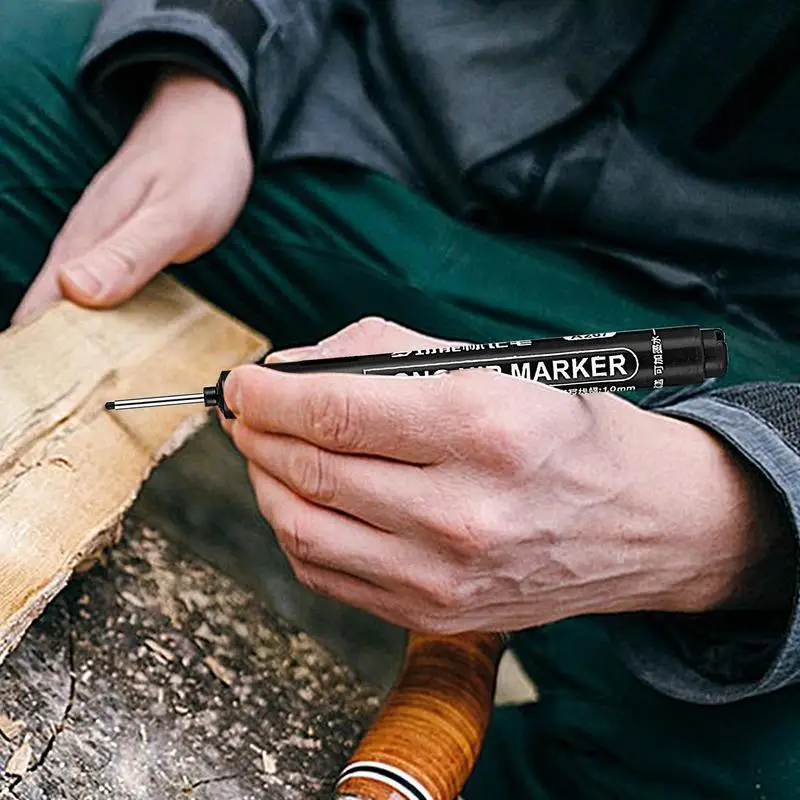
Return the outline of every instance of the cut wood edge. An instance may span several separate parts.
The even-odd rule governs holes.
[[[52,577],[50,582],[33,595],[29,604],[23,606],[0,627],[0,665],[18,645],[31,625],[75,575],[88,571],[96,565],[106,550],[118,542],[122,534],[122,525],[126,513],[134,504],[147,480],[160,462],[177,452],[191,437],[207,424],[209,416],[206,412],[194,415],[181,423],[157,456],[157,460],[147,469],[142,481],[110,524],[103,524],[96,534],[88,534],[91,538],[87,552],[75,554],[75,564]]]
[[[122,521],[156,466],[182,447],[211,417],[208,411],[193,405],[115,415],[101,409],[106,399],[145,394],[192,391],[215,380],[219,371],[259,358],[269,349],[269,341],[172,280],[162,276],[120,310],[93,312],[61,302],[11,336],[0,335],[0,404],[29,425],[22,434],[8,427],[0,433],[5,452],[0,473],[0,664],[19,643],[28,628],[78,571],[83,571],[118,540]],[[50,382],[46,365],[27,363],[24,354],[48,351],[47,341],[65,320],[70,323],[59,346],[63,360]]]

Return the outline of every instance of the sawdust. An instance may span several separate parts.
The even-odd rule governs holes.
[[[274,775],[277,773],[277,763],[275,758],[273,755],[269,755],[264,751],[262,751],[262,767],[265,774]]]
[[[173,662],[176,658],[175,653],[151,639],[145,639],[144,643],[146,647],[158,656],[168,662]]]
[[[216,677],[226,685],[230,687],[234,684],[235,677],[234,673],[229,669],[225,667],[213,656],[205,656],[202,661]]]
[[[330,786],[363,729],[379,708],[379,699],[310,637],[293,630],[268,613],[249,593],[201,562],[182,558],[159,535],[130,526],[122,544],[110,553],[108,565],[68,586],[57,605],[72,604],[68,618],[75,644],[75,664],[66,664],[74,675],[75,701],[68,725],[41,766],[28,769],[20,799],[56,797],[66,774],[75,785],[75,796],[101,800],[139,800],[183,796],[221,800],[315,800],[330,797]],[[44,648],[18,671],[0,673],[0,702],[8,719],[25,719],[36,738],[47,737],[55,719],[63,718],[69,683],[65,672],[63,692],[53,697],[53,664],[60,661]],[[47,643],[33,635],[26,642],[19,656]],[[20,685],[30,693],[21,700]]]

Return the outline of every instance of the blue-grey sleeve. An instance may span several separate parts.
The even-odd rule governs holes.
[[[78,75],[82,87],[108,116],[125,121],[138,111],[152,83],[152,72],[145,66],[157,64],[178,64],[191,66],[223,82],[240,96],[248,117],[250,136],[255,158],[260,161],[268,151],[275,132],[324,52],[324,44],[337,0],[238,0],[229,3],[218,0],[106,0],[102,13],[81,58]]]
[[[630,668],[645,682],[664,693],[686,701],[705,704],[721,704],[772,691],[800,681],[800,619],[797,611],[800,580],[796,580],[795,600],[782,611],[723,611],[689,616],[674,614],[637,614],[609,620],[616,643]],[[644,405],[652,410],[691,421],[715,432],[755,469],[777,495],[787,538],[787,555],[793,559],[798,577],[796,540],[800,532],[800,383],[750,383],[716,389],[711,381],[701,387],[674,393],[654,393]]]

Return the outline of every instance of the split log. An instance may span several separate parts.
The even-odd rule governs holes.
[[[27,325],[12,328],[0,335],[0,663],[8,655],[30,624],[61,589],[80,565],[118,537],[119,523],[155,463],[181,446],[208,418],[209,412],[200,406],[179,406],[149,411],[110,414],[103,409],[106,400],[129,396],[191,392],[215,381],[220,370],[257,358],[268,349],[267,341],[169,278],[162,276],[131,301],[113,311],[90,311],[62,301]]]

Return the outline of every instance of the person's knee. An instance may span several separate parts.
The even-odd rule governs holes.
[[[103,0],[28,0],[13,2],[13,0],[2,4],[2,24],[0,28],[0,58],[20,56],[24,59],[32,57],[58,61],[58,55],[70,55],[70,51],[79,53],[87,42],[103,8]],[[3,70],[0,77],[11,77]]]
[[[2,4],[2,24],[0,28],[0,330],[6,326],[11,313],[40,268],[51,244],[79,194],[113,151],[104,131],[87,113],[85,103],[79,98],[76,86],[77,64],[96,23],[102,0],[10,0]]]

